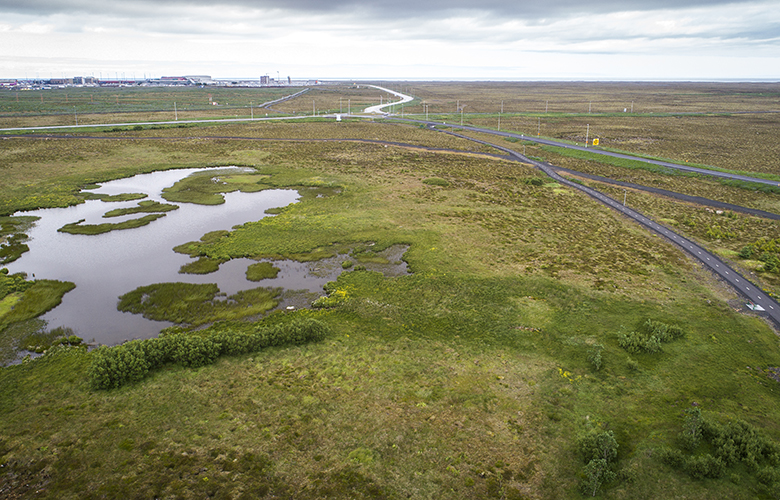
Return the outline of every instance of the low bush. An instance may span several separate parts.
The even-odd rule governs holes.
[[[220,353],[220,345],[216,343],[209,337],[204,337],[196,335],[180,334],[177,334],[164,337],[170,347],[171,361],[182,366],[189,367],[199,367],[211,364],[217,359]]]
[[[618,345],[628,352],[634,354],[643,352],[646,353],[656,353],[662,350],[661,343],[667,343],[684,336],[684,332],[678,325],[668,325],[661,322],[648,319],[642,326],[639,331],[618,334]]]
[[[665,448],[660,450],[657,455],[662,462],[677,470],[685,471],[692,478],[700,480],[709,478],[714,479],[724,477],[729,469],[743,465],[747,471],[755,473],[757,480],[771,489],[777,489],[780,493],[780,445],[758,433],[754,427],[740,420],[732,421],[724,425],[703,418],[700,408],[693,408],[685,412],[685,418],[680,438],[681,448]],[[682,449],[691,453],[698,449],[700,441],[705,441],[711,453],[692,455],[684,453]]]
[[[725,474],[726,466],[722,460],[709,454],[693,457],[688,458],[685,464],[685,469],[692,478],[697,479],[711,478],[716,479],[721,477]]]
[[[329,325],[311,318],[297,318],[288,322],[272,326],[258,326],[251,332],[237,332],[227,328],[220,328],[208,335],[180,333],[167,334],[153,339],[132,341],[113,347],[100,347],[94,354],[94,359],[88,373],[91,387],[96,390],[104,390],[117,388],[129,383],[140,381],[151,371],[169,363],[175,363],[185,367],[199,367],[213,363],[221,355],[234,355],[250,353],[271,346],[296,345],[323,340],[330,332]]]
[[[580,488],[584,495],[595,496],[603,484],[614,480],[618,476],[612,469],[617,457],[618,445],[612,430],[602,432],[591,432],[580,438],[579,443],[580,452],[586,465],[582,470]]]
[[[600,344],[595,344],[588,352],[587,358],[595,370],[598,371],[601,369],[603,363],[602,356],[603,346]]]
[[[88,371],[91,388],[96,389],[110,389],[117,388],[125,384],[142,380],[147,374],[150,368],[144,350],[140,345],[145,341],[132,341],[116,347],[101,347],[96,351],[94,360]]]

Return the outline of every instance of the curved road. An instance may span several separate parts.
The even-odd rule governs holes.
[[[534,165],[550,177],[560,183],[582,191],[598,201],[636,221],[640,224],[675,244],[699,261],[730,285],[740,294],[765,310],[763,314],[773,321],[776,326],[780,327],[780,304],[713,254],[692,241],[646,217],[642,214],[595,190],[562,177],[548,164],[532,160],[508,148],[451,132],[446,132],[456,136],[490,146],[505,152],[518,161]]]
[[[391,102],[384,104],[377,105],[366,108],[363,112],[372,114],[377,113],[385,113],[381,109],[405,103],[412,101],[414,98],[410,96],[382,87],[374,85],[367,85],[370,87],[378,89],[389,93],[401,98],[399,101]]]

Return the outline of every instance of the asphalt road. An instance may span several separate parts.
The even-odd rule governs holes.
[[[392,119],[421,123],[436,127],[448,127],[517,139],[531,141],[536,143],[592,153],[617,158],[632,160],[665,167],[672,169],[734,180],[738,180],[780,187],[780,182],[776,180],[771,180],[719,171],[669,162],[607,151],[601,149],[570,144],[537,137],[477,127],[420,120],[403,119],[392,117]]]
[[[517,161],[534,165],[556,181],[560,183],[582,191],[598,201],[634,220],[643,226],[678,246],[713,272],[741,295],[756,305],[760,306],[766,311],[756,312],[768,318],[780,329],[780,304],[747,279],[714,255],[694,242],[646,217],[642,214],[595,190],[567,179],[559,175],[551,165],[532,160],[508,148],[455,133],[447,132],[453,135],[493,147],[507,153]]]
[[[404,94],[382,87],[374,85],[366,85],[389,93],[401,98],[399,101],[389,102],[384,104],[372,106],[365,109],[363,113],[384,113],[383,108],[391,107],[409,102],[413,100],[413,97]]]

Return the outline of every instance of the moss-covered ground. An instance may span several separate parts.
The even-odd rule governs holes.
[[[780,363],[780,347],[775,331],[762,320],[745,313],[736,296],[674,247],[571,189],[549,182],[531,167],[474,154],[433,151],[422,146],[481,151],[459,139],[412,127],[369,123],[313,124],[202,128],[205,135],[251,135],[272,140],[178,138],[176,129],[169,141],[62,140],[64,156],[91,145],[99,148],[73,175],[64,169],[31,187],[23,183],[22,163],[10,162],[10,178],[19,179],[0,200],[12,207],[34,191],[41,202],[58,179],[69,179],[72,186],[159,166],[218,164],[238,156],[258,169],[265,187],[309,186],[331,190],[324,196],[309,196],[265,219],[183,245],[177,251],[213,259],[242,257],[311,259],[335,255],[362,245],[353,260],[372,259],[371,252],[400,244],[409,246],[404,258],[413,274],[393,278],[356,268],[343,272],[314,311],[273,313],[266,321],[285,321],[301,313],[327,323],[334,333],[323,342],[224,358],[198,370],[167,365],[140,382],[110,391],[92,391],[85,376],[93,355],[78,347],[59,347],[37,360],[0,369],[0,456],[3,493],[12,498],[94,498],[118,496],[204,498],[580,498],[583,466],[577,438],[588,432],[612,430],[618,445],[614,479],[600,489],[602,498],[772,498],[756,469],[737,464],[718,478],[697,479],[658,460],[661,448],[678,446],[684,410],[695,407],[716,422],[744,420],[769,440],[780,442],[777,382],[768,376]],[[628,352],[619,345],[619,335],[639,330],[648,319],[678,326],[686,333],[654,354]],[[54,162],[55,150],[32,138],[13,143],[19,158],[41,153],[28,169]],[[683,226],[689,207],[643,197],[647,206]],[[773,232],[766,221],[744,219],[733,232],[745,240]],[[137,152],[122,169],[111,168],[109,158],[132,146]],[[345,141],[350,135],[410,144],[415,147]],[[300,139],[343,139],[339,141],[280,141],[286,130]],[[155,290],[140,292],[137,302],[151,301]],[[704,189],[696,178],[683,179],[694,189]],[[599,370],[593,363],[594,348],[600,353]],[[763,204],[761,192],[749,198]],[[185,318],[186,306],[174,307]]]

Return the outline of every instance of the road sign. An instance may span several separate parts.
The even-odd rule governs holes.
[[[599,140],[598,138],[594,138],[593,141],[593,146],[595,146],[599,145]]]

